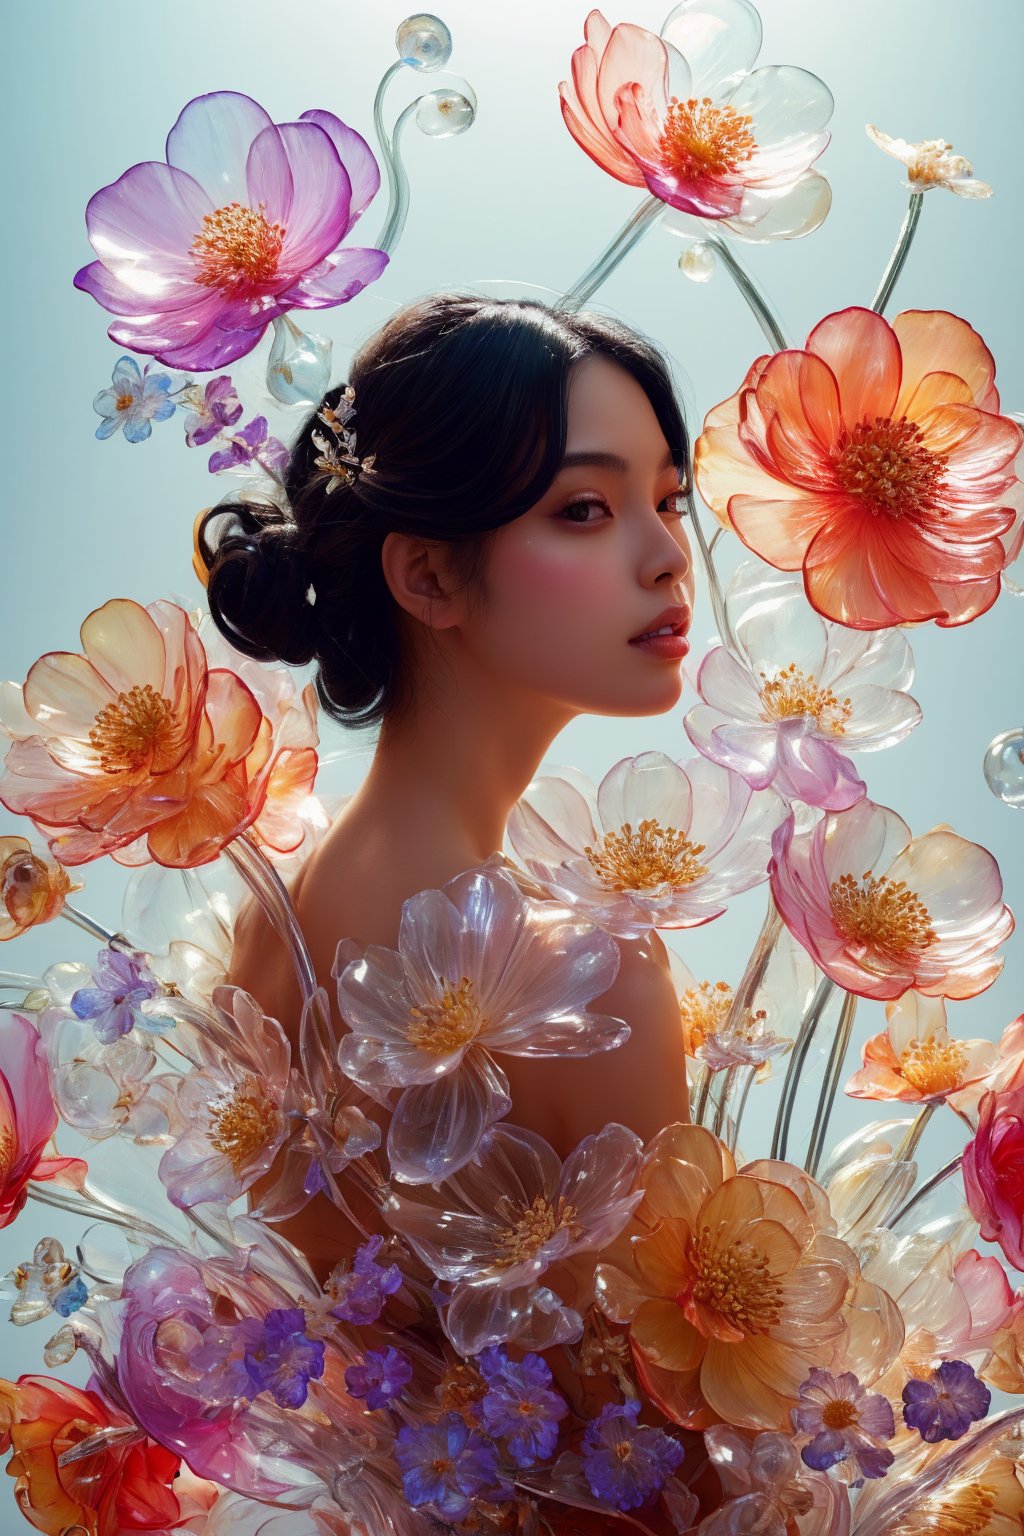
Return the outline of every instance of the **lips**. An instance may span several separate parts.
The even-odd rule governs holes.
[[[631,637],[630,643],[648,637],[658,630],[667,626],[671,626],[673,634],[685,636],[689,627],[691,614],[688,606],[676,605],[664,610],[649,622],[645,629]]]

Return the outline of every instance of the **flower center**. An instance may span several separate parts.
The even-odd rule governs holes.
[[[583,850],[599,879],[610,889],[618,891],[641,890],[664,883],[673,886],[689,885],[707,873],[707,868],[699,863],[697,856],[704,851],[705,845],[691,843],[684,834],[673,827],[663,828],[655,817],[642,820],[635,832],[628,821],[618,831],[605,832],[600,851],[588,845]]]
[[[838,483],[847,494],[860,498],[866,509],[874,515],[884,514],[893,518],[938,513],[937,494],[945,480],[944,457],[923,446],[923,436],[916,424],[907,420],[876,417],[873,424],[864,421],[841,435],[834,467]]]
[[[283,224],[268,222],[262,202],[256,209],[234,202],[204,216],[202,229],[193,239],[191,252],[198,265],[196,280],[199,284],[231,293],[271,281],[276,275],[285,234]]]
[[[568,1230],[574,1241],[583,1231],[576,1220],[577,1210],[560,1197],[553,1203],[538,1194],[529,1207],[518,1210],[506,1195],[497,1202],[497,1214],[509,1224],[498,1236],[498,1245],[503,1250],[496,1262],[499,1267],[509,1267],[530,1258],[561,1229]]]
[[[848,1399],[833,1399],[826,1404],[822,1412],[822,1422],[825,1427],[831,1429],[845,1429],[858,1422],[858,1412],[855,1404]]]
[[[263,1150],[275,1135],[280,1125],[279,1111],[254,1078],[249,1078],[230,1093],[210,1105],[210,1145],[217,1151],[227,1156],[237,1172],[254,1156]]]
[[[463,976],[457,985],[447,984],[442,976],[439,981],[444,989],[441,998],[410,1008],[406,1036],[411,1044],[432,1054],[440,1056],[455,1051],[476,1037],[486,1024],[486,1020],[480,1009],[471,979]]]
[[[719,1249],[716,1233],[704,1226],[690,1239],[689,1258],[696,1272],[694,1281],[678,1299],[683,1305],[690,1299],[714,1312],[729,1325],[745,1334],[766,1333],[780,1322],[782,1314],[781,1290],[771,1273],[768,1259],[751,1244],[739,1241]]]
[[[917,154],[907,165],[907,180],[916,188],[926,188],[943,184],[956,176],[970,175],[969,163],[963,156],[950,154],[954,146],[942,140],[924,141],[916,146]]]
[[[944,1041],[928,1038],[913,1040],[901,1054],[899,1062],[900,1073],[914,1088],[927,1095],[951,1091],[960,1085],[967,1062],[967,1051],[962,1042],[952,1040]]]
[[[844,874],[829,886],[829,900],[832,919],[838,932],[846,940],[868,946],[894,957],[919,953],[936,941],[937,935],[930,925],[930,915],[918,896],[902,881],[894,881],[887,877],[874,877],[867,871],[859,880],[851,873]]]
[[[852,712],[850,698],[839,700],[832,689],[817,685],[813,674],[806,674],[792,662],[771,678],[764,672],[759,673],[764,682],[760,692],[760,699],[763,707],[762,718],[768,721],[804,717],[813,719],[822,733],[835,736],[843,734]]]
[[[130,393],[122,393],[116,397],[115,405],[118,412],[124,412],[130,409],[134,402],[134,396]]]
[[[128,771],[138,769],[154,754],[166,747],[171,731],[173,706],[149,684],[118,693],[117,698],[99,711],[88,734],[89,743],[99,756],[101,770],[107,772]]]
[[[716,1034],[726,1020],[733,1001],[733,990],[725,981],[719,981],[713,984],[705,980],[700,983],[698,988],[688,990],[681,995],[679,1002],[686,1054],[693,1055],[706,1039]]]
[[[742,115],[732,106],[715,106],[710,97],[690,98],[684,102],[673,96],[668,108],[659,138],[659,149],[662,159],[680,181],[690,181],[735,172],[739,165],[753,157],[758,145],[748,128],[753,120],[750,115]]]

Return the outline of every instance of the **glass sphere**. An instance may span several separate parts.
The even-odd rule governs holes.
[[[1005,805],[1024,809],[1024,727],[1008,730],[995,737],[986,751],[983,767],[985,777],[990,789]]]
[[[476,114],[476,103],[463,93],[450,89],[441,88],[423,95],[417,102],[416,122],[421,131],[432,137],[442,138],[462,133],[472,125]]]
[[[429,13],[416,13],[400,23],[396,33],[396,45],[402,62],[412,67],[426,71],[440,69],[448,63],[452,50],[452,40],[450,30],[441,19]]]
[[[707,242],[697,241],[692,244],[681,254],[678,264],[680,269],[691,281],[705,283],[712,277],[715,267],[715,254]]]

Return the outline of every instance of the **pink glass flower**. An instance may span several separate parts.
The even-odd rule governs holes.
[[[865,798],[851,809],[827,814],[808,832],[796,834],[792,816],[775,832],[770,876],[773,898],[787,926],[825,973],[849,992],[884,1000],[898,998],[912,987],[927,996],[972,997],[990,985],[1004,964],[996,951],[1014,929],[1013,916],[1002,900],[1002,883],[997,863],[990,853],[944,826],[913,839],[908,826],[896,813]]]
[[[822,222],[831,203],[828,182],[809,168],[830,142],[825,126],[834,108],[831,93],[819,78],[794,66],[752,67],[761,45],[761,20],[749,0],[685,0],[670,13],[660,36],[629,22],[611,27],[599,10],[591,10],[584,25],[585,42],[572,55],[572,80],[559,83],[562,116],[573,138],[604,171],[627,184],[644,188],[683,214],[718,222],[741,238],[759,241],[808,234]]]
[[[618,947],[608,935],[564,909],[526,899],[513,877],[492,862],[459,875],[442,889],[419,892],[403,904],[397,952],[373,945],[363,953],[347,940],[339,948],[336,966],[339,1011],[350,1032],[339,1042],[338,1059],[344,1073],[384,1103],[400,1090],[387,1135],[391,1170],[408,1183],[435,1182],[464,1166],[475,1154],[484,1133],[511,1108],[507,1081],[491,1053],[519,1056],[587,1056],[621,1045],[630,1032],[623,1020],[587,1011],[586,1003],[611,987],[619,965]]]
[[[79,271],[74,283],[117,317],[107,330],[113,340],[179,369],[214,370],[250,352],[274,317],[293,309],[320,309],[346,302],[381,274],[389,258],[382,249],[346,247],[343,242],[379,187],[379,169],[365,139],[328,111],[306,111],[298,121],[274,124],[264,109],[244,94],[222,91],[198,97],[185,106],[167,137],[166,162],[138,163],[92,197],[85,212],[89,238],[98,259]]]
[[[1009,1262],[1018,1270],[1024,1270],[1024,1089],[1016,1088],[999,1093],[989,1091],[980,1100],[978,1131],[963,1153],[962,1171],[967,1202],[986,1241],[997,1242]]]
[[[32,1023],[20,1014],[0,1013],[0,1229],[14,1221],[27,1199],[29,1181],[52,1181],[80,1189],[88,1168],[81,1159],[44,1155],[58,1123],[52,1095],[50,1075],[42,1042]]]
[[[785,815],[785,804],[771,789],[755,794],[739,776],[701,757],[678,764],[661,752],[652,751],[619,761],[605,776],[597,790],[581,775],[538,778],[513,808],[508,824],[508,837],[521,862],[542,886],[618,937],[635,938],[654,928],[695,927],[723,914],[728,899],[765,879],[769,838]]]
[[[735,653],[723,646],[711,650],[702,663],[695,683],[702,702],[690,709],[683,724],[692,743],[703,754],[740,774],[754,790],[770,786],[787,799],[830,810],[847,809],[867,792],[846,754],[852,752],[877,750],[903,739],[921,719],[921,708],[905,690],[913,678],[913,660],[906,637],[896,629],[869,634],[827,622],[809,607],[800,578],[766,568],[761,562],[744,562],[734,574],[726,598],[726,613],[739,650]]]

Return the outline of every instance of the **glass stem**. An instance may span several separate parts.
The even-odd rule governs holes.
[[[789,345],[781,326],[768,300],[741,264],[724,238],[714,233],[702,237],[714,251],[725,267],[751,311],[774,352],[787,350]]]
[[[908,1161],[913,1158],[924,1131],[937,1106],[933,1103],[923,1105],[893,1156],[893,1162]]]
[[[652,195],[642,201],[602,253],[586,270],[571,288],[551,306],[556,310],[574,312],[580,309],[607,279],[621,262],[663,215],[667,205],[659,198]]]
[[[958,1172],[962,1164],[963,1154],[961,1153],[953,1158],[919,1188],[915,1193],[884,1225],[893,1230],[909,1213],[914,1207],[949,1178]]]
[[[416,113],[418,104],[415,100],[403,110],[396,121],[391,141],[392,151],[389,166],[389,186],[391,194],[387,217],[378,241],[378,248],[392,254],[404,230],[410,202],[410,182],[401,157],[401,140],[406,124]]]
[[[396,218],[397,206],[400,199],[399,187],[400,173],[397,167],[390,138],[384,125],[383,102],[388,86],[403,67],[401,60],[390,65],[381,78],[375,94],[373,112],[374,130],[377,141],[380,160],[383,164],[388,186],[388,206],[382,231],[376,247],[390,252],[392,248],[384,243],[383,234],[390,229]]]
[[[740,981],[735,991],[726,1021],[723,1027],[728,1031],[739,1025],[751,1012],[755,994],[761,985],[776,944],[782,930],[782,919],[773,901],[769,886],[767,909],[761,929]]]
[[[757,1066],[750,1066],[746,1071],[738,1104],[728,1139],[729,1150],[735,1154],[739,1139],[740,1128],[751,1088],[756,1079],[758,1070]]]
[[[179,1242],[173,1235],[144,1220],[140,1216],[117,1203],[92,1191],[83,1194],[46,1184],[35,1182],[26,1186],[29,1197],[39,1203],[93,1221],[97,1221],[122,1228],[126,1231],[164,1245],[178,1246]]]
[[[71,923],[102,943],[121,949],[131,948],[124,936],[109,931],[96,921],[75,907],[69,902],[64,902],[60,915]]]
[[[708,1105],[713,1074],[707,1063],[702,1063],[699,1081],[692,1114],[692,1123],[698,1126],[702,1126]]]
[[[712,1128],[713,1134],[721,1138],[726,1120],[726,1114],[728,1103],[732,1095],[738,1069],[730,1066],[726,1071],[719,1092],[714,1120]]]
[[[820,1019],[837,984],[825,976],[818,986],[807,1013],[801,1023],[786,1072],[776,1118],[770,1155],[772,1159],[785,1160],[790,1126],[802,1070]]]
[[[924,194],[920,192],[911,192],[909,206],[903,222],[897,242],[870,307],[879,315],[883,314],[905,264],[916,232],[922,209]]]
[[[833,1041],[825,1076],[819,1096],[814,1122],[809,1142],[805,1169],[812,1178],[816,1178],[830,1119],[839,1085],[857,1006],[857,994],[848,993],[844,999],[837,1029]]]

